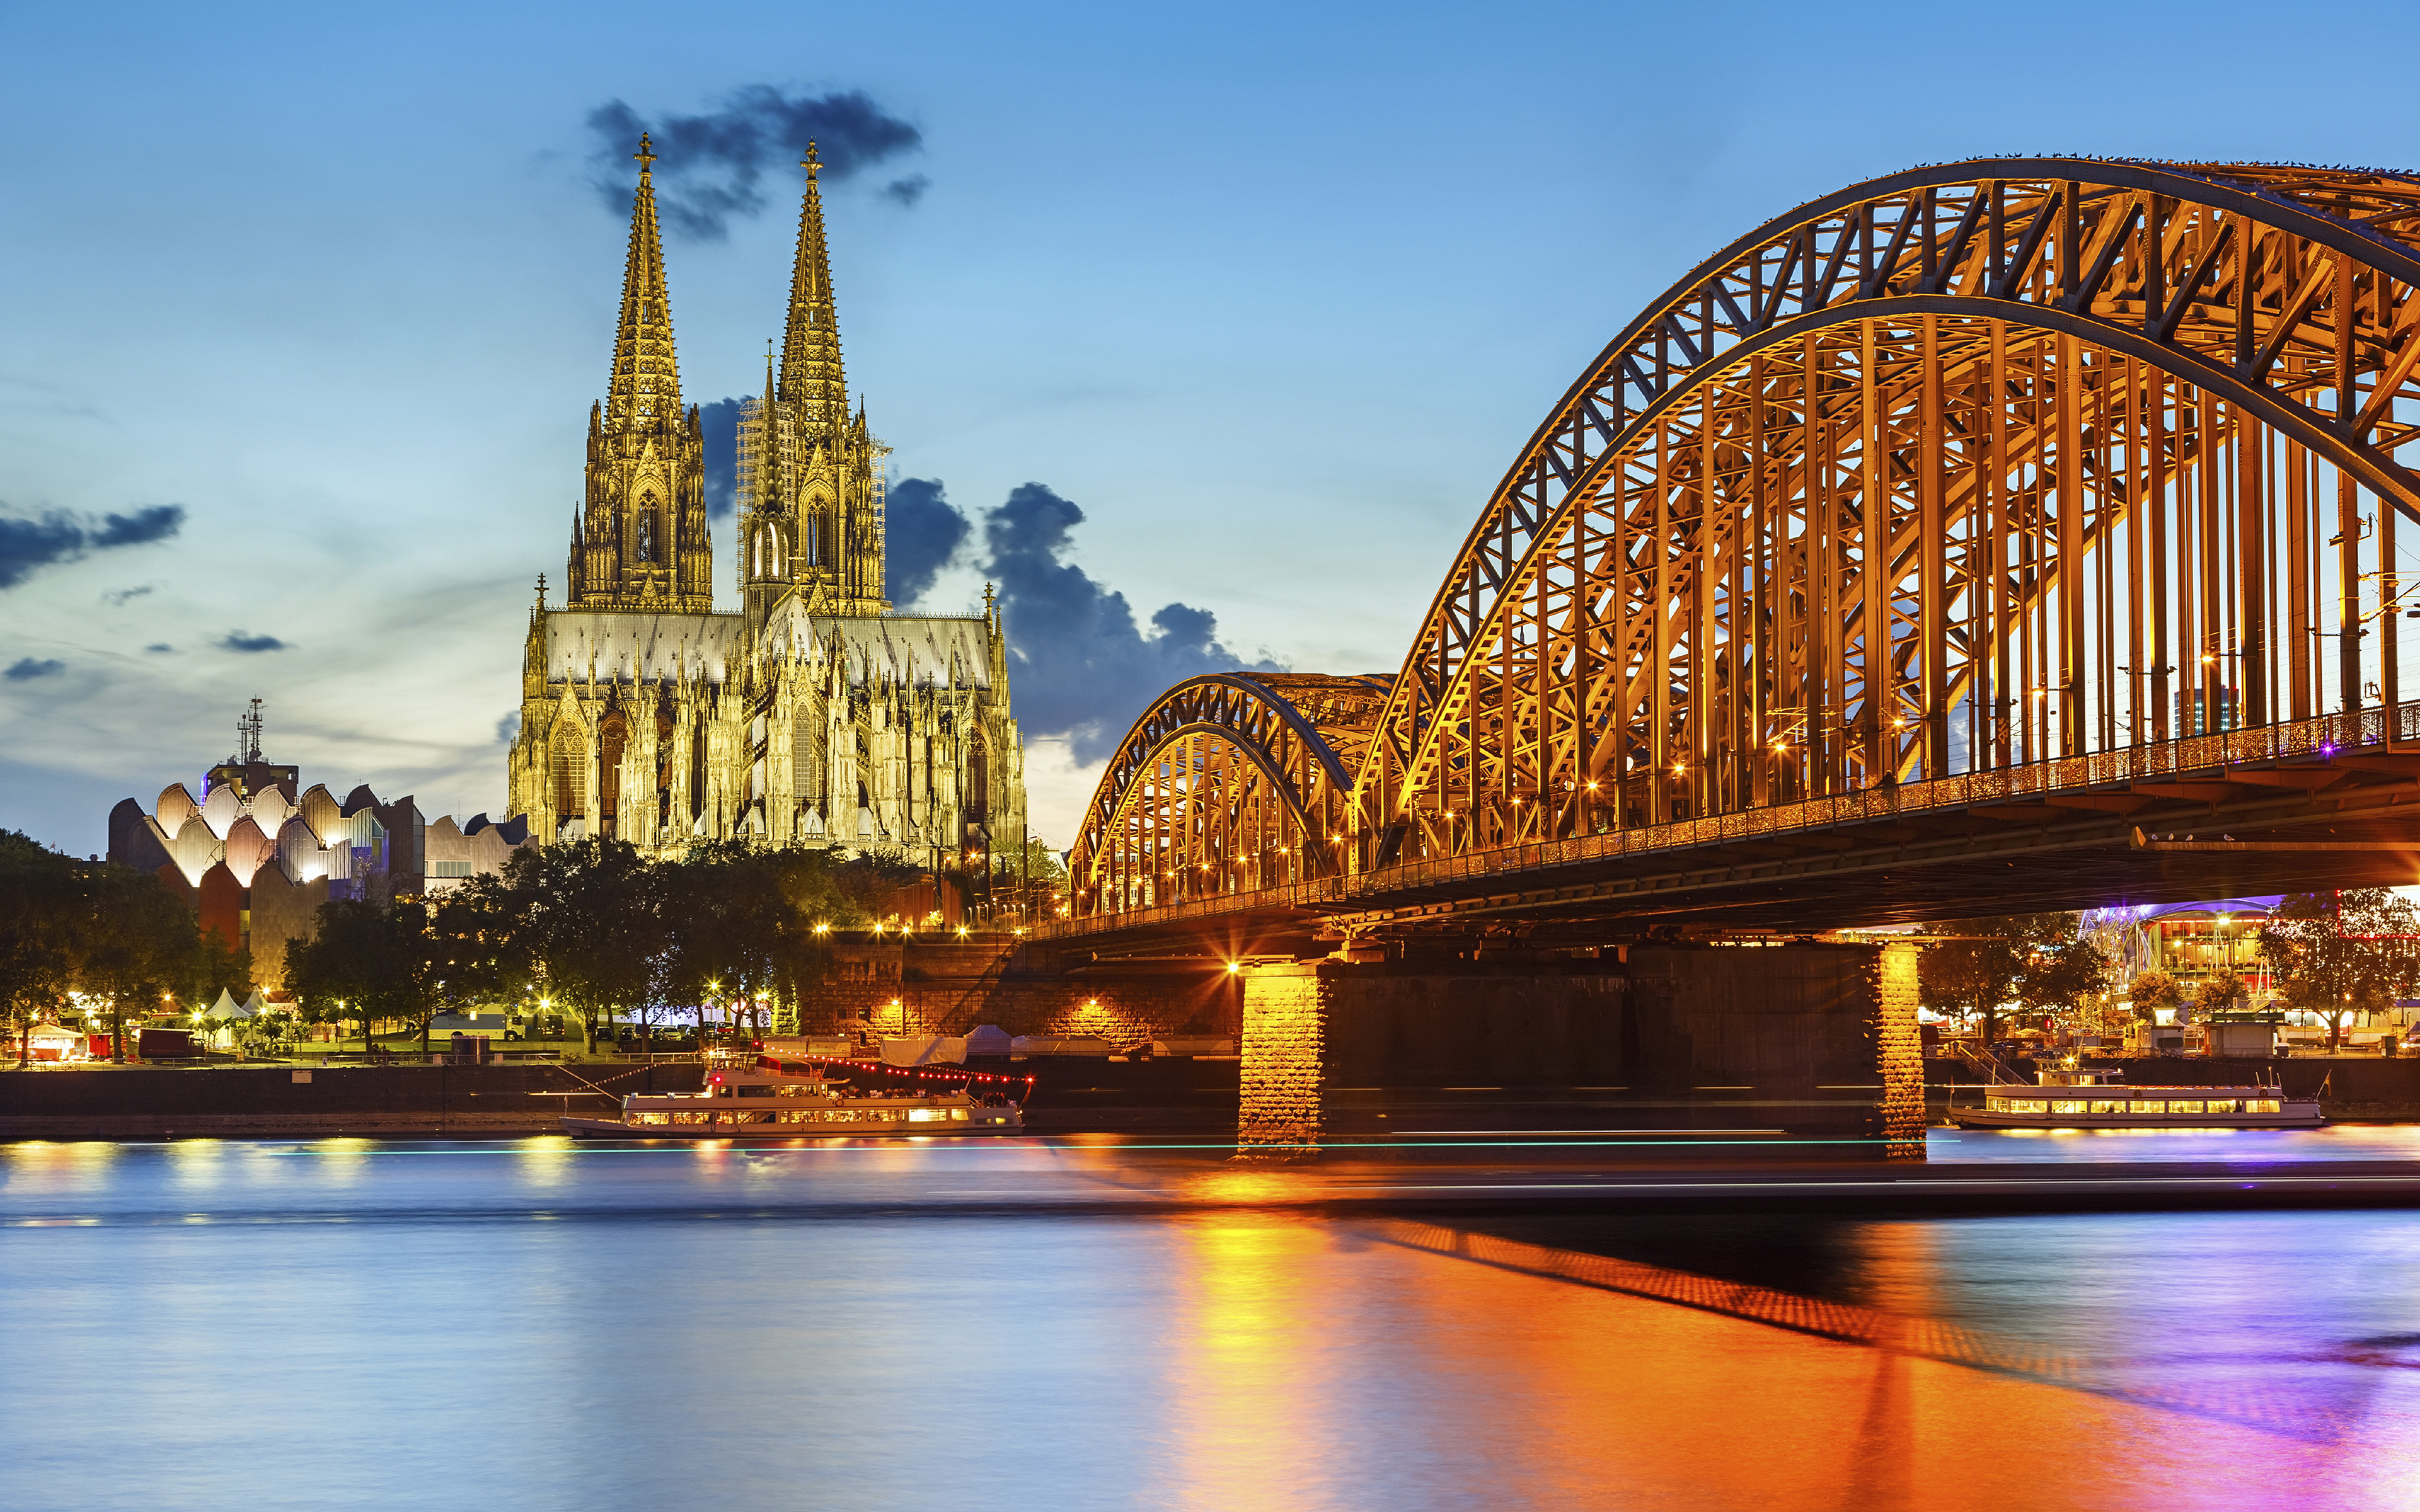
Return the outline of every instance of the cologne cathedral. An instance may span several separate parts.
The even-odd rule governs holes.
[[[589,418],[583,500],[573,520],[563,607],[549,607],[542,577],[526,640],[520,730],[509,755],[509,811],[550,839],[612,836],[660,854],[707,837],[886,852],[939,871],[1022,848],[1026,822],[1021,749],[1009,703],[1004,641],[997,608],[965,617],[894,615],[885,595],[883,448],[847,401],[814,148],[811,144],[779,371],[768,354],[765,393],[744,406],[737,439],[736,548],[740,609],[717,610],[699,409],[682,404],[647,142],[644,137],[609,393]]]

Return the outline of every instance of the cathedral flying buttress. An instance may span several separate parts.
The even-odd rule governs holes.
[[[846,394],[815,152],[807,147],[803,201],[779,366],[768,350],[764,392],[745,404],[737,436],[736,547],[740,609],[715,609],[699,410],[682,406],[646,138],[642,139],[621,314],[607,399],[591,409],[584,501],[574,519],[566,606],[550,608],[542,578],[525,644],[521,727],[510,755],[511,812],[555,841],[604,834],[661,853],[706,838],[855,847],[953,871],[996,848],[1016,852],[1027,832],[1021,748],[1009,704],[1005,643],[997,609],[968,616],[896,615],[885,596],[884,449]]]

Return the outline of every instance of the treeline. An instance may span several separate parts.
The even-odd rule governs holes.
[[[708,1004],[793,1002],[829,971],[830,932],[865,924],[882,900],[921,873],[894,860],[867,855],[842,860],[829,850],[753,848],[741,841],[700,841],[678,859],[650,860],[626,841],[589,840],[516,852],[502,876],[478,876],[431,901],[337,902],[320,907],[313,940],[288,945],[286,984],[306,1022],[371,1022],[398,1019],[426,1030],[431,1015],[490,1004],[537,1002],[578,1021],[592,1050],[601,1025],[619,1018],[649,1033],[667,1009]]]
[[[252,968],[248,953],[231,949],[214,933],[201,931],[191,909],[148,873],[66,856],[16,831],[0,831],[0,1014],[14,1041],[34,1022],[47,1020],[81,1026],[87,1012],[95,1014],[122,1048],[125,1025],[168,1010],[210,1002],[225,990],[248,991]]]
[[[892,858],[795,848],[766,851],[736,841],[701,841],[676,860],[651,860],[623,841],[595,840],[518,851],[502,876],[477,876],[437,898],[323,903],[311,940],[287,942],[285,985],[302,1022],[360,1025],[400,1020],[425,1032],[431,1014],[482,1005],[537,1002],[581,1024],[592,1050],[599,1026],[618,1017],[647,1030],[672,1006],[791,1003],[829,971],[830,932],[867,924],[888,898],[921,873]],[[149,873],[63,856],[17,832],[0,830],[0,1010],[12,1038],[44,1019],[81,1026],[90,1012],[123,1049],[127,1025],[209,1008],[224,991],[244,998],[254,990],[252,957],[199,925],[188,905]]]

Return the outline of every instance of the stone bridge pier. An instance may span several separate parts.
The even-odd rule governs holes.
[[[1544,1127],[1769,1129],[1840,1144],[1831,1152],[1923,1158],[1923,1066],[1917,1031],[1915,947],[1814,944],[1771,946],[1609,946],[1592,960],[1348,964],[1330,960],[1243,965],[1239,1141],[1248,1156],[1282,1157],[1339,1134],[1499,1125],[1506,1110],[1556,1115]]]

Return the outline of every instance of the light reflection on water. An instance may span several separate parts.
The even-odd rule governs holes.
[[[2420,1160],[2420,1124],[2348,1124],[2304,1130],[2203,1129],[2199,1130],[1962,1130],[1937,1128],[1928,1130],[1928,1156],[1932,1161],[2125,1162]]]
[[[0,1420],[17,1426],[0,1503],[14,1506],[666,1506],[1742,1507],[2420,1507],[2420,1215],[2389,1211],[2062,1215],[1931,1221],[1535,1215],[1504,1221],[1322,1218],[1286,1210],[1318,1176],[1110,1144],[601,1149],[537,1139],[496,1144],[248,1141],[0,1147]],[[2070,1142],[1985,1136],[1955,1159],[2071,1159]],[[1155,1194],[1232,1208],[1087,1211]],[[2412,1149],[2407,1131],[2367,1135],[2369,1151]],[[2359,1143],[2291,1136],[2330,1156]]]

